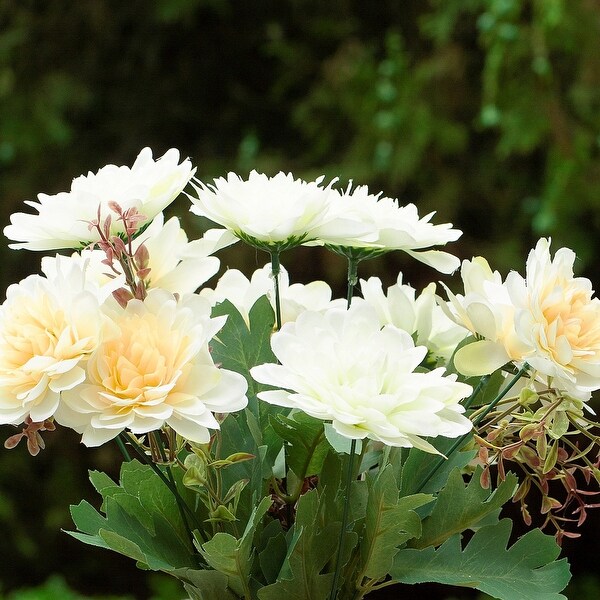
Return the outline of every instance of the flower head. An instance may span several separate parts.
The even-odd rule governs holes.
[[[471,422],[464,415],[460,400],[470,394],[471,386],[456,381],[456,377],[443,375],[443,368],[425,373],[415,371],[427,353],[427,348],[415,347],[410,334],[391,325],[381,328],[379,319],[372,308],[361,304],[347,310],[331,309],[323,313],[305,312],[293,323],[288,323],[272,336],[272,348],[281,364],[265,364],[252,368],[251,375],[258,381],[281,389],[259,393],[259,398],[276,405],[297,408],[316,418],[331,420],[334,428],[348,438],[371,438],[393,446],[416,447],[432,453],[437,451],[422,437],[437,436],[457,437],[471,430]]]
[[[83,443],[90,446],[99,445],[115,437],[125,429],[138,433],[145,433],[167,424],[181,435],[194,442],[207,443],[210,437],[209,429],[218,429],[219,425],[213,413],[227,413],[245,408],[247,384],[243,375],[216,367],[210,355],[208,343],[224,323],[224,318],[210,319],[210,307],[206,301],[195,295],[185,296],[178,302],[173,295],[163,290],[152,289],[144,301],[133,299],[123,308],[116,306],[109,314],[119,334],[101,342],[87,364],[86,381],[74,389],[63,392],[63,400],[56,414],[57,421],[83,434]]]
[[[280,172],[272,178],[253,170],[246,181],[232,172],[227,177],[215,179],[214,185],[207,185],[201,182],[192,183],[197,197],[189,196],[192,201],[191,211],[225,227],[242,239],[264,250],[276,249],[280,250],[314,240],[321,240],[331,243],[350,235],[363,239],[371,233],[368,226],[355,220],[347,220],[343,214],[332,209],[333,192],[330,185],[325,187],[321,185],[323,177],[311,182],[295,179],[291,173]]]
[[[402,272],[397,277],[397,283],[387,289],[387,293],[384,293],[381,280],[376,277],[372,277],[367,280],[361,280],[361,289],[364,301],[374,308],[379,318],[381,326],[391,324],[409,333],[414,337],[418,345],[426,346],[435,358],[440,358],[448,363],[458,343],[466,337],[467,333],[464,328],[457,324],[445,314],[443,310],[436,302],[436,287],[434,283],[429,284],[417,297],[415,288],[402,282]],[[353,303],[361,302],[361,298],[354,298]]]
[[[379,194],[369,194],[367,186],[359,186],[352,190],[350,184],[345,192],[336,192],[335,209],[348,218],[367,224],[373,229],[377,237],[367,240],[350,237],[339,241],[337,251],[346,254],[350,252],[359,253],[361,257],[375,256],[394,250],[402,250],[414,258],[444,273],[451,273],[459,267],[459,260],[451,254],[430,248],[444,245],[448,242],[457,240],[462,234],[461,230],[453,229],[451,224],[430,224],[433,212],[420,219],[416,206],[412,204],[400,206],[397,200],[385,197],[381,198]]]
[[[115,287],[111,282],[101,286],[87,278],[86,262],[59,256],[55,258],[45,258],[42,265],[47,276],[32,275],[8,288],[6,300],[0,308],[0,423],[18,424],[28,417],[34,422],[42,422],[53,416],[58,406],[61,393],[78,385],[85,377],[83,364],[96,349],[101,340],[114,335],[114,329],[101,313],[101,303]]]
[[[151,269],[146,284],[152,288],[160,288],[179,294],[192,293],[219,271],[220,261],[212,253],[237,241],[226,229],[212,229],[206,232],[202,238],[189,242],[186,233],[181,227],[177,217],[173,217],[165,223],[162,213],[155,218],[147,229],[133,243],[134,252],[143,242],[147,249],[149,255],[147,268]]]
[[[600,300],[593,297],[592,283],[587,279],[573,276],[574,253],[566,248],[559,249],[553,259],[550,254],[550,240],[542,238],[528,256],[525,277],[512,271],[503,283],[498,273],[492,273],[484,259],[479,258],[463,263],[462,273],[465,284],[465,296],[450,295],[450,308],[456,319],[476,334],[484,338],[462,348],[456,353],[455,364],[463,373],[475,375],[491,372],[507,362],[527,363],[550,384],[580,398],[587,398],[590,392],[600,388]]]
[[[582,277],[574,277],[573,267],[576,256],[572,250],[565,248],[558,249],[553,259],[550,254],[550,240],[542,238],[528,256],[525,279],[514,271],[507,276],[506,285],[515,309],[515,328],[517,336],[530,350],[527,361],[535,370],[561,383],[568,392],[573,389],[588,392],[600,389],[600,299],[594,297],[591,281]]]
[[[262,268],[255,271],[249,280],[244,274],[235,269],[227,270],[219,280],[214,290],[206,287],[200,291],[200,295],[208,299],[212,305],[228,299],[237,309],[249,325],[249,313],[251,308],[260,297],[267,295],[274,309],[275,305],[273,280],[271,273],[271,265],[267,264]],[[332,291],[328,284],[322,281],[314,281],[307,284],[294,284],[290,285],[287,271],[282,267],[279,275],[280,296],[282,319],[282,323],[295,320],[305,310],[323,311],[331,306]]]
[[[158,214],[178,196],[195,172],[188,158],[179,164],[179,151],[172,149],[155,161],[149,148],[144,148],[137,157],[132,167],[108,165],[96,172],[74,178],[69,192],[61,192],[55,195],[39,194],[38,201],[25,201],[37,210],[38,214],[15,213],[11,217],[11,224],[5,228],[4,233],[8,238],[18,242],[9,246],[16,249],[43,250],[66,248],[77,248],[90,242],[99,241],[98,232],[89,228],[89,223],[97,218],[99,209],[102,218],[109,214],[109,203],[116,202],[124,211],[133,208],[150,220]],[[111,234],[122,234],[124,230],[122,221],[114,219],[111,225]]]

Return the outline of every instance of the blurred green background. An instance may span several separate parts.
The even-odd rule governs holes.
[[[368,185],[372,191],[416,203],[422,216],[435,209],[437,222],[452,222],[465,233],[451,250],[464,259],[480,253],[504,274],[511,268],[521,269],[527,252],[539,236],[552,236],[554,249],[566,244],[577,252],[579,272],[597,284],[600,237],[600,8],[599,0],[261,0],[0,0],[0,225],[38,193],[67,190],[73,177],[110,163],[131,164],[142,146],[152,146],[156,156],[175,146],[198,167],[197,176],[207,182],[232,170],[244,175],[253,168],[273,174],[281,169],[309,179],[321,174]],[[63,431],[48,436],[48,449],[32,460],[23,448],[2,452],[0,463],[0,590],[11,600],[11,589],[40,586],[54,572],[80,593],[127,594],[133,599],[176,598],[166,583],[139,572],[123,558],[80,545],[60,531],[71,527],[67,504],[95,497],[85,475],[89,467],[117,473],[118,457],[112,448],[85,450],[73,434]],[[594,576],[599,518],[592,513],[580,539],[564,542],[576,577],[569,598],[600,598],[600,586]],[[341,288],[345,269],[339,258],[314,249],[300,249],[283,258],[295,281],[323,277]],[[390,255],[363,265],[361,275],[378,274],[390,285],[400,269],[416,288],[439,275],[402,256]],[[39,269],[39,254],[8,250],[1,247],[1,289]],[[265,257],[236,248],[224,254],[223,264],[251,270],[265,263]],[[188,214],[188,201],[182,197],[170,211],[181,216],[191,237],[200,233],[201,222]],[[46,587],[66,585],[55,579],[31,598],[44,598]],[[69,598],[65,592],[47,598]],[[457,590],[456,597],[474,597]]]

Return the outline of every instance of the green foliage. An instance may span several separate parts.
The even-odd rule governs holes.
[[[251,576],[254,556],[253,542],[257,527],[270,505],[270,498],[264,498],[254,510],[243,534],[239,540],[226,533],[218,532],[208,541],[200,545],[200,552],[210,567],[226,576],[228,587],[241,596],[250,597]]]
[[[102,496],[104,517],[97,513],[90,504],[84,501],[70,509],[79,532],[69,532],[74,537],[85,543],[121,553],[137,561],[141,566],[155,570],[165,570],[194,565],[189,533],[178,509],[176,499],[169,489],[157,476],[151,468],[136,461],[123,463],[121,470],[121,480],[119,486],[101,474],[91,473],[90,478]]]
[[[484,527],[476,532],[463,550],[460,546],[460,535],[454,535],[437,549],[430,547],[423,550],[403,549],[396,555],[391,573],[393,578],[404,583],[435,582],[466,587],[473,587],[501,600],[529,600],[533,598],[544,600],[558,600],[567,598],[559,593],[566,585],[570,577],[568,565],[565,558],[556,562],[560,549],[552,537],[544,535],[538,530],[530,531],[507,549],[511,528],[511,520],[505,519],[496,524]]]
[[[469,482],[465,485],[462,475],[458,469],[454,469],[449,475],[445,487],[440,491],[431,514],[423,522],[422,533],[414,543],[414,547],[421,548],[429,546],[437,546],[453,534],[477,527],[489,515],[495,521],[503,505],[511,499],[517,489],[517,477],[509,473],[504,481],[492,492],[481,487],[479,480],[480,469],[472,475]]]
[[[323,421],[311,417],[301,412],[297,412],[289,417],[279,414],[271,418],[271,424],[276,433],[286,442],[286,460],[287,464],[297,476],[302,478],[320,473],[324,461],[330,447],[325,437]]]
[[[409,539],[421,537],[421,521],[414,509],[431,501],[433,497],[426,494],[418,494],[400,498],[397,487],[390,464],[373,479],[369,480],[369,493],[366,508],[364,537],[360,547],[362,572],[365,576],[371,579],[380,579],[386,577],[390,570],[394,556],[398,547],[404,544]]]
[[[212,342],[212,355],[215,362],[221,364],[223,368],[233,370],[244,375],[248,382],[250,396],[254,398],[259,390],[259,384],[250,376],[249,371],[253,366],[275,360],[270,345],[270,335],[273,330],[274,322],[274,314],[267,297],[263,296],[254,304],[249,313],[249,325],[245,322],[238,310],[227,299],[220,303],[213,309],[213,317],[227,315],[227,322]]]

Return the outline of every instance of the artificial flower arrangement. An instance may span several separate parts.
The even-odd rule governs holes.
[[[459,259],[438,248],[460,237],[460,230],[419,217],[416,207],[369,193],[367,188],[303,181],[282,173],[269,177],[252,171],[246,181],[233,173],[208,185],[193,179],[196,170],[173,149],[157,160],[144,148],[131,168],[110,165],[73,181],[70,191],[28,202],[38,214],[15,213],[5,231],[15,249],[76,251],[42,259],[41,272],[10,286],[0,312],[0,422],[21,428],[4,443],[10,449],[24,439],[33,456],[45,445],[42,435],[59,425],[77,430],[86,446],[116,442],[124,455],[119,482],[93,471],[89,478],[102,498],[100,513],[85,501],[72,508],[76,539],[129,556],[145,569],[161,570],[179,579],[193,600],[358,600],[383,587],[428,582],[475,588],[501,600],[558,600],[570,577],[567,560],[558,558],[563,537],[576,537],[600,478],[594,415],[587,401],[600,386],[600,304],[588,279],[573,277],[574,252],[563,247],[552,256],[548,239],[541,239],[528,256],[524,276],[512,271],[504,280],[481,256],[462,263],[463,294],[438,290],[433,282],[419,293],[401,280],[384,292],[380,279],[358,280],[359,263],[397,249],[447,275],[460,267]],[[322,245],[346,259],[348,268],[347,298],[334,300],[327,283],[291,284],[281,258],[298,245]],[[267,253],[271,262],[248,278],[234,269],[226,271],[213,289],[200,287],[220,269],[214,252],[239,240]],[[165,222],[162,212],[191,183],[191,210],[221,226],[190,242],[176,217]],[[515,541],[511,521],[498,515],[504,504],[518,502],[526,525],[540,525]]]

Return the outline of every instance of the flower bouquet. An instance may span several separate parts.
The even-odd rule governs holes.
[[[504,280],[481,256],[461,264],[462,294],[431,284],[419,292],[401,280],[385,291],[379,279],[358,280],[359,264],[396,249],[447,275],[461,266],[457,258],[438,248],[460,237],[461,231],[419,215],[416,208],[358,187],[303,181],[282,173],[269,177],[252,171],[246,180],[232,173],[207,185],[193,178],[196,170],[173,149],[157,160],[144,148],[131,168],[110,165],[73,181],[70,191],[28,202],[38,214],[15,213],[5,231],[15,249],[71,251],[41,260],[41,272],[10,286],[0,312],[0,422],[20,428],[4,445],[10,449],[24,439],[32,456],[44,447],[43,436],[58,425],[80,432],[85,446],[117,443],[123,456],[119,482],[98,471],[89,476],[103,501],[99,513],[86,501],[72,507],[75,539],[129,556],[142,568],[161,571],[179,579],[193,600],[357,600],[388,586],[429,582],[474,588],[503,600],[558,600],[570,577],[567,560],[558,558],[563,537],[576,537],[600,480],[595,417],[587,401],[600,384],[600,304],[588,279],[573,277],[574,252],[563,247],[551,256],[549,239],[541,239],[528,256],[524,276],[512,271]],[[291,284],[282,261],[298,245],[324,246],[347,262],[347,298],[334,299],[328,283]],[[240,240],[265,253],[269,263],[250,277],[228,269],[212,289],[202,287],[220,268],[214,252]],[[162,211],[190,184],[191,211],[221,226],[190,242],[176,217],[165,221]],[[517,503],[527,526],[538,525],[516,540],[509,519],[499,517],[503,505]]]

